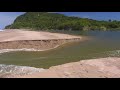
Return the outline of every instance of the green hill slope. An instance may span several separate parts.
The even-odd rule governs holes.
[[[62,14],[53,13],[41,12],[28,12],[22,15],[17,17],[13,24],[6,26],[5,29],[20,29],[22,28],[27,29],[44,30],[52,30],[50,29],[59,30],[104,30],[115,29],[119,29],[120,27],[120,21],[99,21],[85,18],[71,17],[66,16]]]

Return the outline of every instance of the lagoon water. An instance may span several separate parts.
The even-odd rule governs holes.
[[[34,52],[36,51],[31,52],[23,51],[16,52],[12,52],[0,54],[0,64],[10,65],[27,66],[39,68],[48,68],[52,66],[58,65],[66,63],[78,61],[86,59],[96,58],[107,57],[119,57],[120,55],[120,32],[118,31],[91,31],[89,32],[74,32],[78,35],[82,35],[87,37],[91,39],[89,39],[81,42],[76,42],[63,45],[57,48],[52,50],[39,52],[40,51]]]

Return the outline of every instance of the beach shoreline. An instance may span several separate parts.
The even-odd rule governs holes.
[[[13,51],[45,51],[49,50],[54,49],[64,44],[77,41],[82,41],[83,39],[83,37],[79,36],[70,35],[66,34],[54,33],[39,31],[40,32],[36,31],[26,31],[18,29],[9,29],[11,30],[7,29],[9,30],[5,30],[1,32],[0,33],[0,53],[10,52]]]
[[[44,70],[40,72],[36,72],[31,74],[25,75],[11,75],[6,77],[9,78],[119,78],[120,76],[120,58],[116,57],[109,57],[105,58],[91,59],[86,60],[82,60],[77,62],[73,62],[60,65],[50,67],[49,69],[44,69]]]

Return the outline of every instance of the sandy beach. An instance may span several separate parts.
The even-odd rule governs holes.
[[[86,60],[82,60],[77,62],[73,62],[61,65],[55,66],[53,66],[48,69],[44,69],[44,70],[40,72],[36,72],[28,75],[6,75],[6,78],[116,78],[120,77],[120,58],[114,57],[109,57],[107,58],[103,58]],[[19,51],[24,51],[22,50],[29,51],[36,51],[40,50],[42,51],[52,49],[56,47],[65,43],[73,41],[84,40],[83,37],[71,35],[65,34],[54,33],[39,31],[26,31],[17,29],[13,30],[14,29],[10,30],[0,31],[0,53],[2,53],[16,50]]]
[[[60,39],[69,39],[82,38],[80,36],[76,36],[64,34],[54,33],[39,31],[27,31],[23,29],[22,30],[18,29],[5,29],[4,31],[0,32],[0,42],[11,41],[26,40],[45,40]]]
[[[107,58],[102,58],[96,59],[84,60],[77,62],[73,62],[61,65],[55,66],[50,67],[50,68],[37,73],[32,73],[34,74],[20,76],[18,75],[9,76],[9,78],[119,78],[120,76],[120,58],[113,57],[109,57]]]
[[[28,31],[23,29],[19,30],[21,29],[7,29],[5,30],[0,32],[0,53],[8,52],[13,51],[43,51],[52,49],[56,48],[61,45],[66,43],[75,41],[82,40],[82,37],[78,36],[70,35],[66,34],[54,33],[39,31]]]

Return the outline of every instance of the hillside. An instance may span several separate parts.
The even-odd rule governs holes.
[[[13,24],[6,26],[5,29],[26,29],[43,30],[109,30],[114,29],[118,30],[120,27],[120,21],[110,21],[112,20],[106,21],[99,21],[86,18],[73,17],[69,17],[62,14],[55,13],[39,12],[28,12],[22,15],[17,17]]]

